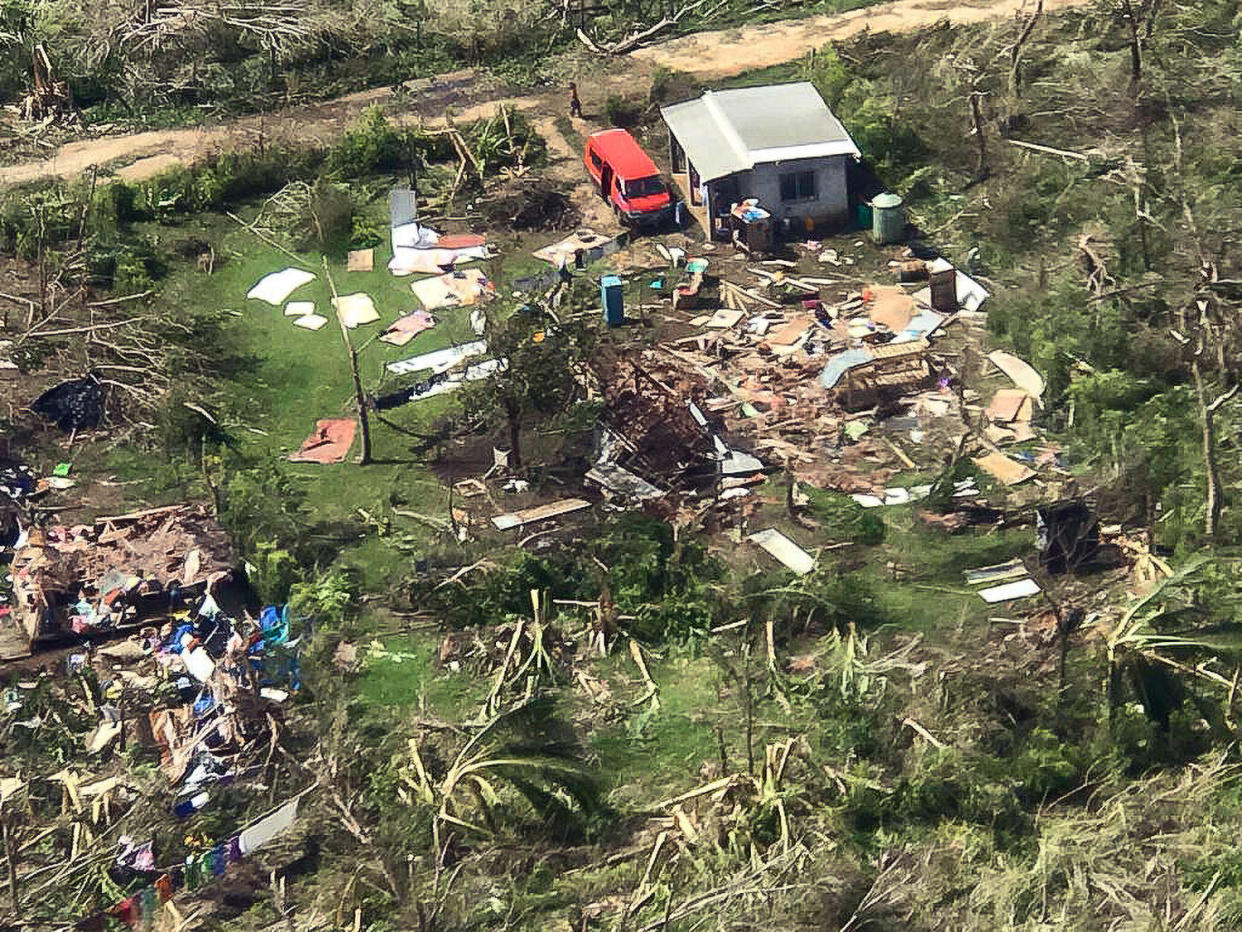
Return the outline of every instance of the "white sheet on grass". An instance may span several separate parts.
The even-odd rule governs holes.
[[[435,373],[443,372],[466,359],[484,354],[487,350],[486,342],[480,340],[422,354],[408,359],[390,363],[386,366],[389,372],[395,374],[411,374],[429,370]]]
[[[341,296],[332,300],[332,304],[336,309],[338,317],[346,327],[352,329],[360,325],[375,322],[381,318],[371,297],[367,294],[361,292],[353,294]]]
[[[269,274],[259,281],[247,294],[248,298],[264,301],[274,306],[283,305],[292,292],[315,279],[315,275],[305,270],[294,268],[287,268],[281,271]]]

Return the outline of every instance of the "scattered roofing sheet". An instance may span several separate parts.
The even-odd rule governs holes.
[[[1033,400],[1031,395],[1023,389],[1001,389],[995,394],[985,412],[990,421],[1007,424],[1017,422],[1030,422],[1033,412]]]
[[[1038,594],[1042,591],[1038,584],[1031,577],[1017,581],[981,590],[977,593],[989,604],[993,604],[1031,596]]]
[[[590,507],[590,502],[576,498],[571,498],[510,513],[498,515],[491,519],[497,530],[508,530],[527,524],[540,521],[585,509]]]
[[[664,493],[658,488],[625,468],[610,462],[599,462],[585,474],[586,479],[596,483],[609,492],[621,498],[636,501],[644,501],[661,497]]]
[[[1018,387],[1024,390],[1037,399],[1041,397],[1045,386],[1042,376],[1027,363],[1014,355],[1000,350],[996,350],[988,354],[987,358]]]
[[[300,328],[313,331],[317,331],[323,328],[327,324],[328,319],[321,315],[312,313],[300,317],[293,321],[294,325]]]
[[[348,328],[352,329],[364,324],[373,323],[381,318],[375,306],[373,300],[368,294],[360,292],[342,296],[332,299],[332,303],[341,322]]]
[[[1007,562],[963,571],[966,581],[969,585],[982,585],[1008,579],[1026,576],[1027,572],[1022,560],[1016,558]]]
[[[343,462],[353,442],[357,427],[356,422],[352,419],[323,419],[316,422],[315,430],[303,443],[298,451],[289,456],[290,461],[325,464]]]
[[[373,270],[374,266],[374,248],[354,250],[348,252],[346,270],[352,272],[368,272]]]
[[[312,301],[296,301],[285,304],[284,315],[288,317],[302,317],[316,313],[316,304]]]
[[[808,316],[796,316],[788,323],[776,330],[771,331],[766,338],[767,344],[796,345],[806,333],[815,323],[814,317]]]
[[[799,575],[805,575],[811,572],[815,565],[815,559],[808,553],[777,529],[767,529],[750,535],[747,539],[761,547],[790,570]]]
[[[411,374],[429,370],[436,373],[443,372],[465,360],[486,353],[488,344],[482,340],[445,348],[388,364],[386,369],[392,374]]]
[[[750,169],[760,163],[838,155],[860,156],[855,143],[810,82],[791,83],[706,92],[699,99],[661,108],[662,117],[704,182]]]
[[[1028,467],[998,452],[990,452],[984,456],[972,458],[975,465],[1003,484],[1009,486],[1019,484],[1035,476],[1036,472]]]
[[[434,278],[424,279],[411,283],[411,290],[427,310],[451,307],[472,305],[485,295],[495,293],[495,287],[481,270],[474,269],[457,271]]]
[[[275,306],[282,306],[292,292],[315,279],[316,275],[301,269],[287,268],[281,271],[269,274],[259,281],[247,294],[248,298],[264,301]]]
[[[404,346],[420,333],[435,326],[435,318],[425,311],[417,311],[400,318],[387,328],[380,337],[382,341],[398,346]]]
[[[915,300],[900,287],[871,285],[872,300],[869,309],[870,319],[877,324],[881,324],[894,333],[899,333],[907,329],[916,313],[917,307]]]

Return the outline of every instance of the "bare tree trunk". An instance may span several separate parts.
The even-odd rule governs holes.
[[[521,423],[520,412],[508,412],[507,416],[510,444],[510,458],[509,465],[512,470],[518,470],[522,468],[522,457],[520,445]]]
[[[987,155],[981,104],[983,92],[972,88],[969,99],[977,151],[976,156],[975,176],[976,180],[981,180],[987,176]]]
[[[1020,65],[1021,53],[1043,11],[1043,0],[1038,0],[1035,11],[1026,22],[1010,50],[1010,64],[1009,87],[1010,93],[1016,100],[1021,98],[1021,82]]]
[[[1196,359],[1192,364],[1192,368],[1197,396],[1201,411],[1202,439],[1206,481],[1205,535],[1211,539],[1215,538],[1222,510],[1221,484],[1216,456],[1216,443],[1214,417],[1220,406],[1238,393],[1239,385],[1235,384],[1232,388],[1209,403],[1207,397],[1199,364]]]
[[[361,436],[361,450],[357,461],[359,465],[367,465],[371,462],[372,456],[368,405],[362,385],[358,366],[357,353],[350,337],[348,329],[338,313],[337,317],[344,343],[347,351],[354,391]],[[335,304],[339,297],[325,257],[322,263]]]
[[[1141,41],[1137,17],[1131,0],[1121,0],[1121,9],[1122,15],[1126,22],[1129,33],[1129,40],[1131,55],[1131,82],[1136,85],[1141,81],[1142,71]]]
[[[8,814],[0,814],[0,833],[2,833],[3,846],[6,859],[10,897],[14,917],[20,920],[20,902],[16,863],[16,856],[15,845],[12,832],[10,827]]]

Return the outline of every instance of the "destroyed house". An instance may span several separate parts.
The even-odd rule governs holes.
[[[228,583],[235,562],[228,535],[202,507],[177,505],[99,519],[92,525],[32,529],[24,546],[16,550],[12,563],[14,621],[27,651],[39,641],[121,630],[148,619],[165,618],[207,593],[212,583]],[[11,643],[7,652],[17,654]]]
[[[673,174],[686,189],[692,204],[706,206],[713,233],[719,233],[734,205],[753,197],[778,222],[803,232],[810,227],[829,229],[846,225],[849,217],[848,166],[861,155],[853,140],[810,82],[795,83],[707,92],[699,99],[662,108],[661,113],[669,132]]]

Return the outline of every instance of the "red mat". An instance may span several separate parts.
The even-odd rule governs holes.
[[[467,250],[474,246],[481,246],[487,241],[487,237],[476,234],[449,234],[445,236],[441,236],[436,242],[436,249],[447,250]]]
[[[353,442],[357,427],[356,422],[352,419],[323,419],[316,422],[315,430],[303,443],[299,450],[289,456],[290,461],[326,464],[343,462]]]

